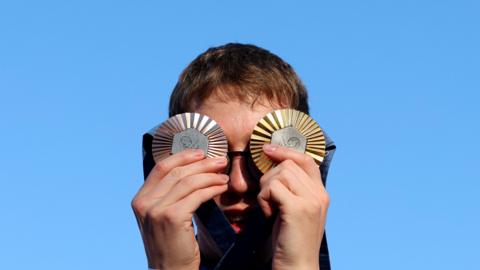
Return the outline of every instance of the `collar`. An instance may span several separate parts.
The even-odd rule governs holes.
[[[213,200],[210,200],[200,206],[194,216],[194,222],[200,247],[202,258],[202,266],[211,269],[219,270],[224,269],[271,269],[271,264],[272,252],[266,246],[270,239],[274,218],[267,220],[263,215],[259,206],[251,212],[251,216],[248,223],[242,232],[238,235],[234,232],[226,218]],[[156,126],[148,132],[143,135],[142,147],[144,178],[146,178],[155,164],[152,153],[151,147],[154,133],[158,126]],[[320,167],[322,178],[322,182],[326,186],[328,171],[336,149],[336,145],[323,129],[326,142],[326,155]],[[330,270],[330,263],[328,247],[326,239],[326,234],[324,234],[319,256],[319,262],[321,270]]]

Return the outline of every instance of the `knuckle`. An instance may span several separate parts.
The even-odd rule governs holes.
[[[170,175],[176,178],[181,178],[183,174],[184,169],[181,167],[177,167],[173,168],[170,172]]]
[[[290,167],[295,165],[295,162],[289,159],[288,159],[284,161],[283,161],[281,165],[282,165],[282,168],[290,168]]]
[[[329,194],[326,192],[324,192],[320,198],[321,198],[321,201],[324,206],[328,207],[330,204],[331,199]]]
[[[307,154],[304,154],[302,158],[302,162],[306,164],[311,165],[315,163],[313,159],[314,158]]]
[[[132,210],[133,208],[134,212],[140,213],[144,213],[146,209],[146,206],[147,204],[145,199],[138,197],[134,197],[131,202]]]
[[[260,183],[260,185],[264,185],[267,180],[267,178],[264,174],[263,176],[261,176],[259,181]]]
[[[148,210],[146,215],[147,219],[157,224],[175,224],[178,219],[178,213],[176,213],[175,209],[171,207],[167,208],[160,207],[159,205]]]
[[[318,196],[317,196],[312,204],[313,208],[317,209],[319,211],[325,211],[329,206],[330,202],[330,198],[328,194],[329,193],[323,192]]]
[[[282,170],[279,174],[279,178],[285,179],[289,179],[291,176],[290,172],[287,170]]]
[[[205,159],[201,161],[202,165],[202,166],[209,167],[216,167],[217,165],[216,160],[211,158],[206,158],[208,159]]]
[[[184,178],[181,182],[183,186],[188,187],[194,186],[196,182],[192,177],[188,177]]]
[[[158,174],[163,175],[167,173],[167,171],[166,164],[163,162],[161,161],[157,163],[156,164],[154,168],[154,169]]]
[[[279,188],[280,187],[278,186],[282,184],[276,179],[273,179],[270,183],[269,187],[268,187],[270,191],[275,191]]]
[[[150,209],[146,212],[146,219],[147,219],[154,222],[158,222],[162,220],[163,218],[163,213],[160,207],[154,207]]]
[[[303,210],[305,214],[311,217],[313,217],[317,216],[321,214],[323,208],[319,200],[314,200],[308,204],[303,206]]]
[[[167,223],[174,224],[178,223],[179,219],[179,214],[177,209],[175,208],[177,207],[169,207],[163,211],[163,213],[162,217],[163,221]]]

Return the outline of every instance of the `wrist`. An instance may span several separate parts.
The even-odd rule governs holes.
[[[153,267],[149,266],[148,269],[149,270],[197,270],[200,268],[196,267]]]
[[[276,263],[274,262],[272,266],[272,270],[319,270],[319,262],[316,258],[315,260],[302,262],[290,263],[291,264]]]
[[[318,263],[316,264],[309,265],[297,266],[279,267],[275,267],[271,269],[273,270],[320,270],[319,267]]]
[[[161,264],[149,264],[148,267],[149,270],[197,270],[199,269],[199,265],[171,265],[163,264],[159,263]]]

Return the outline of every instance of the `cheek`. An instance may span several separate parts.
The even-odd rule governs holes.
[[[216,196],[212,198],[218,207],[222,211],[226,208],[231,207],[234,205],[240,205],[242,208],[248,206],[253,206],[258,205],[257,196],[260,190],[257,187],[254,191],[253,188],[251,191],[244,193],[239,196],[239,195],[233,192],[226,192],[222,194]]]

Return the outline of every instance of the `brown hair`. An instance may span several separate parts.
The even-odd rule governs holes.
[[[251,102],[252,106],[259,100],[287,106],[308,113],[307,92],[305,87],[291,66],[276,55],[266,50],[250,44],[229,43],[225,45],[210,48],[191,62],[182,73],[170,97],[169,116],[195,110],[205,100],[213,94],[224,100],[236,99],[243,102]]]

